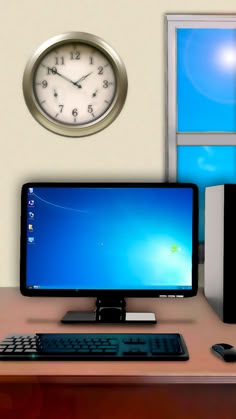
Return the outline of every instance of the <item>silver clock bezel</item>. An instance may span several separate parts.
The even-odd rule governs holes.
[[[67,32],[53,37],[41,44],[33,54],[26,65],[23,77],[23,93],[26,104],[33,117],[43,126],[47,129],[59,135],[71,137],[79,137],[91,135],[102,130],[113,122],[120,112],[125,102],[128,88],[128,82],[126,70],[123,61],[113,48],[109,44],[99,37],[85,32]],[[34,78],[36,70],[43,57],[58,46],[73,42],[87,44],[99,50],[105,55],[112,66],[114,71],[116,82],[116,90],[110,107],[97,119],[89,123],[73,126],[55,120],[45,113],[38,103],[34,91]]]

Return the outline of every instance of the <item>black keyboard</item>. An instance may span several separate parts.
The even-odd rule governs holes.
[[[92,334],[81,334],[73,333],[53,334],[49,333],[43,334],[37,334],[21,335],[16,334],[7,336],[4,340],[0,341],[0,360],[84,360],[122,360],[177,361],[189,360],[187,348],[183,338],[180,334]]]

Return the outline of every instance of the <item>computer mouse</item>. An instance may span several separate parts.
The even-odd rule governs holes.
[[[214,344],[211,348],[212,352],[217,356],[224,360],[226,362],[236,362],[236,347],[233,347],[232,345],[224,343],[217,343],[219,344]]]

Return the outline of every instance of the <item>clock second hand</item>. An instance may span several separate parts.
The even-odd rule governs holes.
[[[74,82],[70,79],[63,75],[58,72],[56,68],[55,74],[56,74],[63,78],[74,85],[75,85],[79,88],[81,88],[81,85],[78,85],[78,84]],[[40,64],[44,67],[52,71],[54,71],[52,67],[51,69],[50,67],[43,64]]]

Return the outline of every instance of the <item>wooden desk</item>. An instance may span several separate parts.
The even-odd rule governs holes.
[[[236,387],[236,364],[225,363],[211,354],[209,348],[213,343],[222,342],[236,344],[236,325],[227,325],[222,323],[204,298],[201,288],[197,297],[186,299],[154,299],[128,300],[128,308],[132,310],[155,311],[158,321],[157,325],[145,326],[127,326],[123,327],[116,325],[99,326],[77,325],[62,325],[59,320],[67,310],[91,308],[93,304],[93,299],[59,298],[29,298],[21,296],[16,288],[0,288],[0,339],[10,333],[61,332],[125,332],[178,332],[183,334],[191,359],[186,362],[35,362],[0,362],[0,415],[4,412],[4,419],[10,414],[9,418],[20,417],[18,411],[22,410],[22,417],[43,417],[48,411],[53,419],[53,411],[62,418],[65,407],[70,413],[66,418],[80,417],[117,418],[129,411],[128,418],[170,418],[174,417],[189,418],[212,418],[219,418],[236,419],[236,400],[234,396]],[[188,414],[191,407],[191,416]]]

